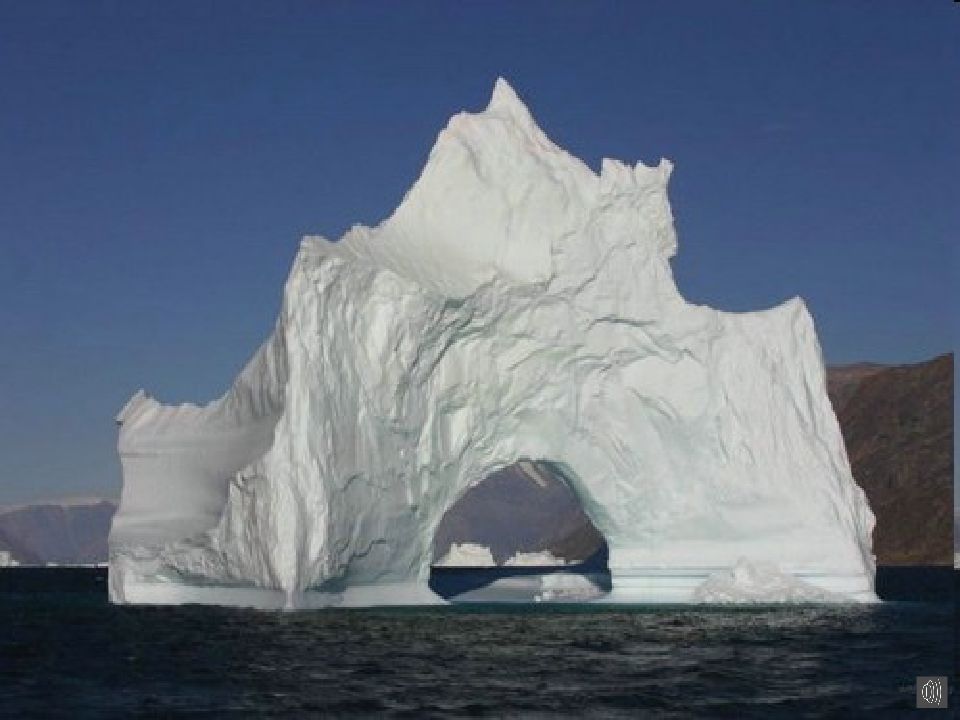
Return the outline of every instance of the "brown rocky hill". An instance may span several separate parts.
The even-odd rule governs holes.
[[[853,364],[828,367],[827,377],[828,393],[836,412],[845,406],[863,380],[877,373],[890,368],[892,366],[873,363],[862,362]]]
[[[873,538],[874,551],[880,564],[953,564],[953,354],[947,354],[924,363],[888,367],[864,364],[828,369],[828,386],[846,444],[854,476],[866,493],[877,520]]]

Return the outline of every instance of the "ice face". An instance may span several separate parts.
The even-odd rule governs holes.
[[[221,400],[204,407],[169,407],[139,393],[120,413],[119,446],[125,486],[111,536],[111,598],[117,602],[215,602],[289,606],[430,601],[427,583],[434,532],[443,514],[472,484],[517,460],[547,460],[561,473],[610,547],[611,602],[688,601],[702,580],[748,556],[855,599],[873,598],[872,514],[850,471],[840,431],[826,393],[824,367],[811,316],[798,298],[763,312],[732,314],[686,303],[675,286],[669,262],[678,247],[666,191],[671,163],[648,167],[604,160],[599,175],[548,140],[512,89],[501,79],[485,112],[456,115],[439,135],[422,174],[393,215],[375,228],[356,226],[338,242],[305,237],[287,280],[277,328]]]

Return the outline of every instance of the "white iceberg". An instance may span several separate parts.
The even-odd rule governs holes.
[[[277,607],[436,602],[428,586],[434,532],[443,514],[473,483],[518,460],[547,461],[562,474],[609,545],[610,602],[687,602],[704,579],[748,555],[852,600],[873,598],[872,514],[851,473],[839,427],[826,393],[824,364],[810,315],[800,298],[755,313],[727,313],[685,302],[675,286],[669,261],[678,247],[666,191],[671,163],[648,167],[604,159],[599,174],[549,141],[511,88],[500,79],[486,111],[457,114],[440,134],[422,174],[392,216],[375,227],[354,226],[339,242],[307,236],[293,262],[276,328],[222,398],[203,407],[164,405],[139,391],[118,414],[123,493],[110,536],[110,598],[115,602],[206,602]]]

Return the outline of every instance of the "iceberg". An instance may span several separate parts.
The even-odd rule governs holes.
[[[604,158],[598,173],[551,142],[509,84],[498,79],[486,110],[454,115],[437,139],[421,175],[391,216],[375,227],[355,226],[337,241],[305,236],[287,278],[277,325],[222,398],[206,405],[165,405],[140,390],[117,415],[124,490],[110,533],[110,599],[118,603],[213,603],[287,608],[440,602],[428,586],[434,533],[445,511],[473,485],[514,462],[547,463],[561,475],[609,546],[610,590],[603,602],[696,602],[696,588],[746,557],[851,601],[874,600],[873,515],[853,476],[826,389],[824,364],[811,316],[799,297],[759,312],[729,313],[684,301],[669,266],[678,243],[666,189],[673,166],[666,159],[651,167]]]

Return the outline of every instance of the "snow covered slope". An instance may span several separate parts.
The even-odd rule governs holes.
[[[356,226],[339,241],[305,237],[290,272],[276,329],[222,399],[204,407],[163,405],[141,392],[118,415],[124,488],[111,536],[111,598],[117,602],[212,602],[295,607],[340,604],[399,604],[437,601],[427,586],[433,536],[443,514],[473,483],[518,460],[547,461],[564,477],[609,545],[613,589],[608,602],[686,601],[706,578],[738,562],[771,563],[824,589],[855,599],[873,598],[872,513],[853,478],[826,390],[823,362],[810,315],[799,298],[763,312],[734,314],[686,303],[675,287],[669,261],[678,248],[667,194],[670,162],[651,167],[604,160],[599,175],[548,140],[506,81],[499,80],[485,112],[457,114],[440,134],[419,179],[392,216],[374,228]]]

